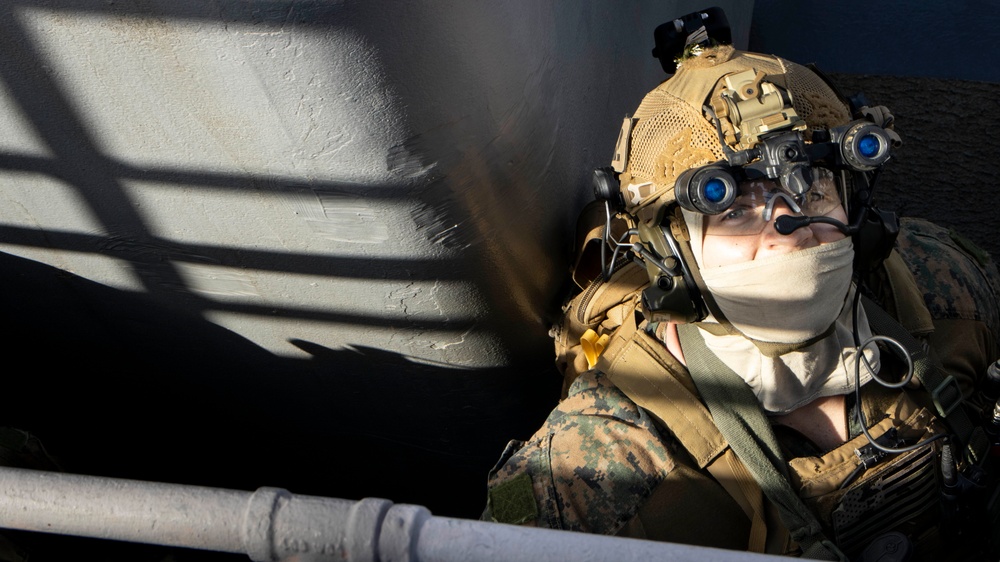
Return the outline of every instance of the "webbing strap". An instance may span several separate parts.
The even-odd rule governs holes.
[[[890,337],[898,341],[909,353],[914,365],[914,376],[930,394],[937,412],[963,445],[969,461],[973,463],[981,462],[989,447],[989,443],[982,428],[975,426],[961,406],[964,397],[954,377],[948,375],[917,340],[897,321],[876,303],[862,294],[862,303],[872,329],[877,334]]]
[[[708,465],[708,469],[715,479],[740,506],[751,522],[747,550],[751,552],[764,553],[766,549],[768,531],[765,516],[762,491],[745,465],[737,457],[732,448],[727,448],[722,456]]]
[[[793,538],[803,548],[803,557],[825,560],[846,560],[845,556],[823,535],[820,523],[794,490],[788,480],[786,468],[775,435],[754,394],[741,378],[708,349],[696,326],[678,324],[678,331],[689,370],[700,395],[707,405],[716,425],[738,457],[746,466],[771,502],[777,506],[782,520]]]
[[[620,344],[602,356],[605,360],[597,366],[634,402],[659,420],[663,426],[667,427],[701,468],[706,468],[726,491],[739,505],[751,523],[747,551],[765,553],[768,532],[764,512],[762,492],[753,477],[732,451],[715,425],[710,414],[694,392],[672,375],[663,376],[663,372],[672,373],[671,363],[677,364],[662,343],[635,325],[634,314],[629,313],[612,341]]]

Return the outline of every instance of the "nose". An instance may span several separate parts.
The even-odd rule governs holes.
[[[784,200],[779,198],[774,204],[771,216],[761,236],[756,254],[757,258],[786,253],[817,246],[819,242],[811,226],[806,226],[795,229],[791,234],[779,234],[775,228],[775,221],[780,217],[786,215],[796,215],[797,213],[790,208]]]

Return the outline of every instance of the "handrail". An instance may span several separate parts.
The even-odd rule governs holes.
[[[781,560],[776,557],[702,547],[568,532],[434,516],[426,508],[371,498],[355,501],[292,494],[279,488],[261,488],[253,492],[0,467],[0,527],[25,530],[245,554],[257,562],[279,561],[294,557],[298,560],[368,562],[519,562],[550,560],[637,562],[649,560],[715,562]]]

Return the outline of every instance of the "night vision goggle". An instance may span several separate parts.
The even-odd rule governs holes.
[[[757,180],[771,180],[800,205],[807,192],[817,184],[817,169],[863,172],[875,170],[889,159],[892,139],[885,129],[867,120],[858,120],[848,124],[830,129],[813,130],[811,142],[807,143],[801,131],[788,131],[761,138],[755,146],[741,151],[727,151],[726,160],[684,171],[675,182],[675,195],[678,203],[683,209],[708,215],[717,215],[733,207],[740,195],[740,185]]]

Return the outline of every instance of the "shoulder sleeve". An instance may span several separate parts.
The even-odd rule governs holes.
[[[935,319],[963,319],[980,321],[986,324],[992,332],[997,333],[1000,328],[1000,282],[995,264],[987,253],[956,232],[922,219],[907,218],[902,221],[900,236],[897,241],[897,249],[908,265],[918,285],[924,292],[925,304]]]
[[[591,371],[580,376],[569,389],[569,394],[550,415],[540,430],[525,443],[511,442],[496,468],[490,472],[487,517],[495,521],[606,534],[616,533],[633,517],[643,503],[674,466],[672,457],[649,416],[626,397],[599,372]]]
[[[929,343],[947,371],[956,376],[968,398],[976,379],[984,375],[988,365],[998,358],[999,351],[997,339],[1000,328],[1000,277],[995,264],[988,254],[957,233],[924,220],[908,218],[903,220],[900,235],[897,241],[897,250],[911,271],[934,323],[934,331],[929,338]]]

